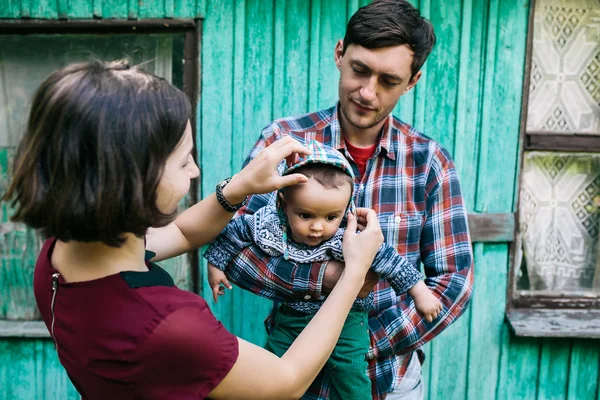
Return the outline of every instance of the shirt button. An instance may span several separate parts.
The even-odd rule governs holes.
[[[304,296],[304,300],[310,300],[311,298],[311,296],[307,294],[307,295]]]
[[[401,217],[400,216],[396,216],[394,220],[396,224],[400,224],[401,220]]]

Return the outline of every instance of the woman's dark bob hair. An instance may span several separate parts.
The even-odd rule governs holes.
[[[164,226],[175,218],[175,214],[162,214],[156,206],[157,190],[166,160],[180,142],[191,114],[191,105],[186,95],[163,79],[133,67],[122,61],[108,63],[91,61],[67,66],[51,74],[40,86],[34,96],[26,130],[18,148],[14,162],[12,183],[2,200],[11,202],[17,208],[12,220],[39,229],[44,236],[52,236],[62,241],[101,241],[108,245],[118,247],[124,242],[123,234],[128,232],[142,237],[149,226]]]

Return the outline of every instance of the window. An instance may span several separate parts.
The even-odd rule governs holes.
[[[144,69],[163,77],[188,93],[194,109],[198,83],[198,40],[195,21],[169,20],[168,24],[158,21],[52,22],[25,21],[6,23],[2,30],[0,52],[0,191],[6,190],[15,149],[18,144],[25,125],[31,97],[43,79],[56,69],[69,63],[94,58],[104,60],[129,59],[132,64],[143,64]],[[39,319],[32,290],[33,271],[41,240],[34,231],[22,225],[9,222],[12,211],[6,204],[2,204],[0,215],[0,246],[1,250],[0,283],[0,336],[46,336],[47,332],[41,323],[31,322]],[[195,291],[197,279],[196,254],[175,258],[163,264],[171,273],[179,287]],[[193,200],[193,194],[182,201],[183,208]]]
[[[544,336],[600,337],[600,63],[600,4],[594,0],[536,0],[532,8],[528,46],[528,84],[525,89],[522,138],[523,144],[518,213],[518,232],[513,251],[514,261],[509,285],[507,318],[517,335]]]

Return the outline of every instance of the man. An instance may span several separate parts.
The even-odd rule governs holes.
[[[437,143],[390,115],[400,97],[414,87],[421,76],[421,68],[436,42],[430,22],[421,17],[416,9],[404,0],[377,0],[356,12],[348,23],[346,35],[335,47],[335,63],[340,72],[338,104],[332,108],[306,115],[278,120],[266,127],[247,160],[282,136],[289,135],[301,141],[315,139],[341,151],[350,162],[356,175],[355,188],[356,206],[373,208],[377,213],[387,244],[394,246],[400,255],[417,267],[422,263],[428,286],[443,304],[443,311],[432,321],[424,320],[416,311],[411,296],[397,297],[387,283],[372,276],[365,282],[365,294],[374,289],[376,309],[370,313],[369,324],[371,348],[368,354],[373,399],[422,399],[421,364],[423,358],[419,348],[462,315],[469,302],[473,283],[472,254],[465,209],[455,169],[449,153]],[[270,299],[279,300],[318,298],[332,288],[342,272],[343,264],[332,262],[321,264],[294,264],[279,258],[270,258],[255,246],[245,249],[233,262],[229,277],[240,286]],[[329,390],[326,370],[322,372],[302,399],[327,399]],[[273,195],[252,196],[244,212],[252,213],[275,199]]]

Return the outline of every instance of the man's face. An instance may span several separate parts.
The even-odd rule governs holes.
[[[413,87],[421,76],[420,70],[411,80],[411,67],[413,60],[413,53],[407,45],[402,45],[373,49],[368,49],[356,44],[349,45],[344,55],[342,55],[343,44],[340,39],[335,50],[335,61],[340,73],[339,90],[340,106],[343,118],[351,125],[359,129],[368,129],[375,126],[386,118],[392,111],[400,97]]]

